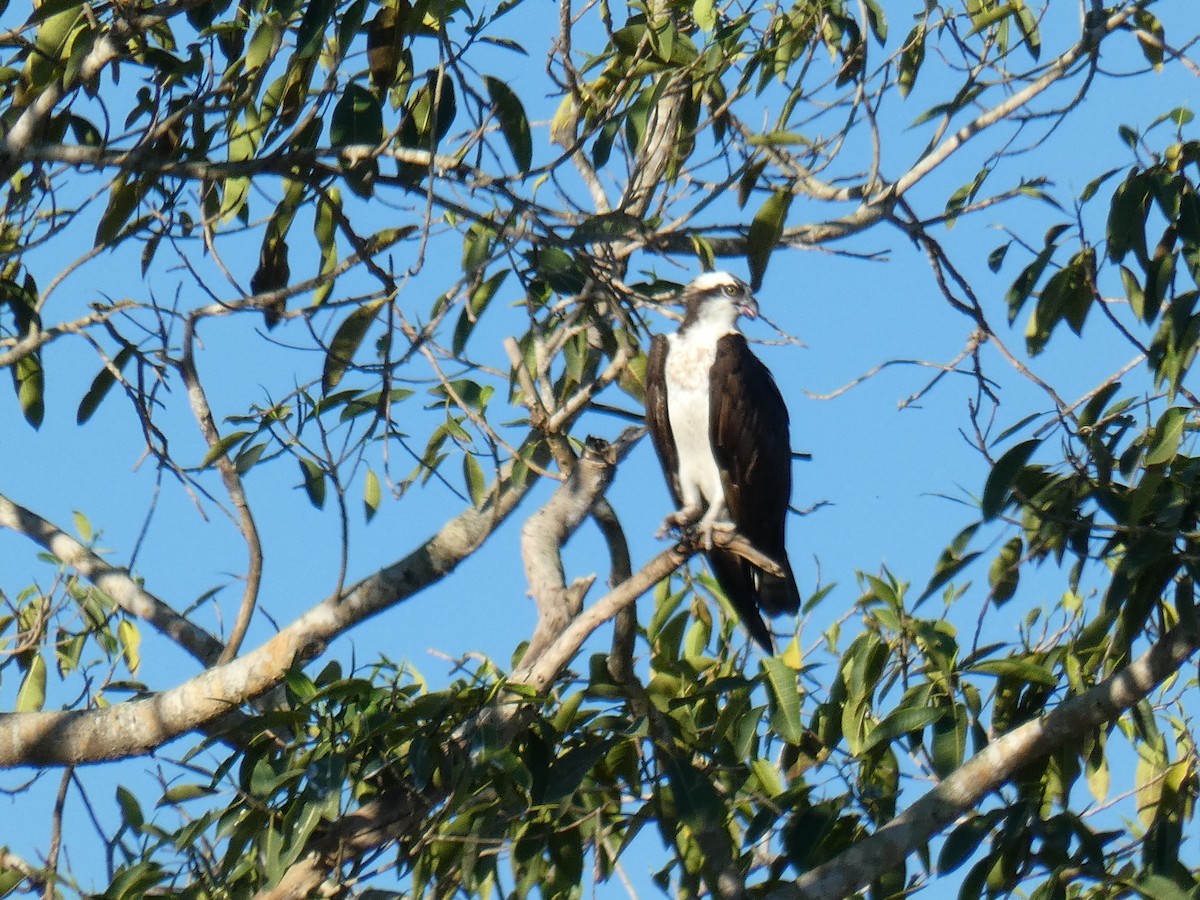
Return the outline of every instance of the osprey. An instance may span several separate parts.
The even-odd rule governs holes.
[[[736,325],[739,316],[756,317],[759,307],[748,285],[726,272],[699,275],[680,295],[687,311],[678,333],[653,338],[648,361],[645,392],[646,424],[678,510],[665,518],[660,535],[673,528],[696,527],[713,574],[756,642],[773,653],[773,638],[761,616],[797,612],[801,598],[785,550],[785,526],[791,490],[791,458],[788,411],[767,367],[752,353]],[[786,577],[773,576],[735,554],[713,545],[713,530],[732,528],[782,568]]]

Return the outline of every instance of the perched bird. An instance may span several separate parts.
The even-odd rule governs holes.
[[[772,615],[797,612],[801,597],[785,549],[785,527],[791,491],[791,456],[788,412],[783,398],[767,367],[752,353],[736,322],[741,315],[756,317],[759,307],[748,285],[726,272],[701,274],[684,289],[681,297],[687,312],[677,333],[653,338],[647,368],[645,396],[646,424],[678,510],[665,518],[661,534],[675,528],[695,527],[713,574],[755,640],[768,652],[773,652],[773,639],[759,611]],[[713,531],[731,528],[780,566],[786,577],[778,577],[713,544]]]

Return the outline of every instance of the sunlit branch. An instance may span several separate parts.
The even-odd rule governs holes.
[[[1111,15],[1096,33],[1088,32],[1072,47],[1048,65],[1043,75],[1021,89],[1009,94],[1002,102],[987,110],[959,129],[916,163],[872,202],[887,204],[904,195],[914,186],[942,164],[970,140],[994,125],[1010,118],[1019,110],[1029,105],[1032,100],[1066,76],[1077,63],[1095,51],[1101,39],[1117,30],[1134,15],[1137,4],[1132,4]]]
[[[504,479],[494,485],[481,506],[469,508],[447,522],[434,536],[401,560],[360,581],[342,595],[330,597],[314,606],[261,646],[163,692],[102,709],[0,714],[0,769],[21,765],[50,766],[88,763],[144,755],[174,737],[195,729],[278,685],[287,670],[316,656],[328,641],[367,618],[404,601],[452,572],[460,562],[480,547],[514,509],[537,479],[527,474],[520,482],[511,481],[512,464],[504,467]]]
[[[238,514],[238,526],[246,543],[249,557],[242,602],[225,647],[217,663],[226,663],[237,655],[256,608],[263,568],[263,551],[259,533],[236,466],[226,453],[220,453],[213,462],[219,470],[227,492]],[[196,368],[194,355],[196,316],[191,316],[186,320],[183,339],[183,352],[179,367],[194,415],[211,454],[219,444],[221,437]]]
[[[224,649],[222,643],[178,613],[168,605],[142,588],[126,570],[112,566],[72,537],[41,517],[0,494],[0,525],[27,536],[110,597],[125,612],[145,621],[160,632],[169,637],[206,666],[213,664]]]
[[[121,311],[130,309],[138,305],[130,301],[120,301],[96,311],[89,315],[67,323],[63,323],[32,331],[22,338],[0,340],[0,347],[7,347],[0,355],[0,368],[9,367],[32,354],[63,334],[78,334],[95,325],[105,322]]]
[[[1093,728],[1113,722],[1178,671],[1199,647],[1196,636],[1180,626],[1167,632],[1133,663],[1084,693],[1071,698],[995,740],[879,830],[841,854],[800,877],[793,885],[786,885],[769,893],[770,900],[803,900],[849,896],[878,877],[900,865],[907,856],[927,846],[931,838],[994,791],[1025,766],[1072,741],[1078,741]]]

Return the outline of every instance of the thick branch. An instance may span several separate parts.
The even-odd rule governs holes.
[[[769,895],[774,900],[825,900],[849,896],[902,863],[907,856],[927,846],[930,839],[1007,781],[1017,770],[1119,717],[1175,673],[1200,646],[1198,636],[1178,627],[1170,631],[1133,663],[1083,694],[1064,701],[1048,713],[1013,730],[992,743],[882,828],[844,853]]]
[[[226,664],[211,668],[181,685],[158,694],[106,708],[91,710],[0,714],[0,769],[21,765],[44,766],[85,764],[145,754],[173,739],[266,692],[280,682],[288,669],[317,655],[326,642],[365,619],[403,601],[444,577],[473,552],[514,509],[536,479],[531,477],[516,485],[506,478],[483,506],[467,509],[406,558],[364,579],[344,594],[323,600],[262,646]]]
[[[29,163],[56,163],[77,168],[131,170],[183,179],[213,181],[227,178],[267,175],[289,175],[321,165],[328,167],[349,166],[362,159],[384,157],[406,164],[435,168],[440,176],[459,174],[472,180],[474,186],[483,186],[497,180],[453,157],[433,154],[426,150],[407,148],[379,148],[373,145],[352,145],[288,150],[240,160],[183,159],[158,153],[151,147],[143,145],[129,150],[56,143],[36,143],[25,145],[9,144],[5,154],[8,161],[17,165]]]
[[[521,551],[528,583],[539,612],[538,623],[523,658],[534,661],[580,610],[584,592],[594,577],[567,586],[561,556],[562,547],[589,515],[597,499],[604,495],[614,476],[619,447],[589,437],[588,445],[566,480],[554,493],[548,502],[525,522],[521,536]]]
[[[213,664],[224,649],[221,642],[142,588],[124,568],[114,567],[58,527],[0,494],[0,526],[24,534],[109,596],[124,612],[143,620],[173,640],[206,666]]]
[[[427,808],[440,800],[431,787],[425,794],[410,790],[399,803],[392,797],[373,801],[334,823],[284,875],[276,887],[259,893],[255,900],[301,900],[312,895],[326,879],[333,878],[338,867],[409,833],[422,822]],[[686,561],[693,551],[679,543],[650,560],[644,567],[574,618],[535,661],[527,651],[523,664],[511,676],[510,683],[545,692],[579,650],[589,635],[605,622],[613,618]],[[458,737],[464,739],[478,730],[475,726],[484,717],[500,743],[510,741],[530,707],[523,696],[512,695],[513,702],[485,707],[473,721],[459,728]]]

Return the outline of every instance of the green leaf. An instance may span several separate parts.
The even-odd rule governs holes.
[[[615,737],[598,742],[584,743],[573,747],[565,752],[551,763],[542,802],[553,804],[561,802],[575,793],[592,770],[616,742]]]
[[[371,521],[378,510],[382,499],[382,493],[379,478],[372,469],[368,468],[365,479],[363,500],[366,520]]]
[[[989,254],[987,262],[988,267],[993,273],[997,273],[1001,267],[1012,242],[1010,241],[997,247]]]
[[[1031,56],[1035,61],[1040,58],[1041,40],[1037,24],[1037,17],[1022,1],[1016,4],[1016,21],[1023,38],[1026,47]]]
[[[124,824],[138,832],[144,825],[144,816],[139,803],[133,793],[123,786],[118,786],[116,790],[116,799],[119,806]]]
[[[1173,407],[1166,410],[1155,425],[1152,442],[1148,449],[1144,465],[1151,466],[1163,464],[1173,459],[1178,451],[1188,413],[1187,408]]]
[[[1107,254],[1113,262],[1121,262],[1130,250],[1136,250],[1139,259],[1146,259],[1145,223],[1149,208],[1149,185],[1144,175],[1135,169],[1115,190],[1111,201],[1107,223]]]
[[[315,683],[299,668],[292,666],[284,673],[284,683],[292,698],[300,704],[308,704],[318,695],[318,689]]]
[[[342,208],[341,193],[335,188],[330,188],[328,191],[319,195],[314,222],[314,233],[320,252],[319,275],[328,275],[336,269],[338,261],[336,238],[336,225],[337,213]],[[335,281],[332,277],[314,290],[312,305],[317,306],[326,301],[332,292]]]
[[[322,392],[326,395],[339,384],[382,305],[386,302],[385,298],[362,305],[354,310],[340,325],[331,342],[326,356],[322,379]]]
[[[967,37],[972,36],[1007,18],[1015,12],[1020,4],[1020,0],[1016,0],[1000,6],[985,8],[981,6],[970,14],[973,25],[972,29],[968,32]]]
[[[935,772],[942,778],[947,777],[962,765],[965,754],[966,738],[968,727],[967,711],[960,705],[954,704],[946,707],[946,715],[933,723],[933,733],[931,743],[931,761]]]
[[[94,247],[110,244],[125,225],[144,197],[147,183],[142,177],[136,177],[130,182],[127,175],[120,175],[112,182],[108,204],[98,224],[94,240]]]
[[[319,509],[323,508],[326,494],[325,472],[321,466],[314,460],[302,457],[299,461],[304,481],[304,488],[313,506]]]
[[[796,672],[778,657],[766,657],[761,660],[760,665],[767,678],[770,696],[774,703],[775,712],[771,720],[779,736],[789,743],[795,745],[801,744],[804,737],[804,728],[801,718],[801,693],[796,680]]]
[[[1030,264],[1026,266],[1013,282],[1006,294],[1006,302],[1008,309],[1008,320],[1010,325],[1014,322],[1021,309],[1033,291],[1057,248],[1057,244],[1052,240],[1048,240],[1044,248]]]
[[[1058,681],[1050,671],[1044,666],[1023,660],[1011,659],[1004,659],[983,661],[972,666],[967,671],[1015,679],[1026,683],[1054,687],[1058,687]]]
[[[939,854],[937,866],[938,873],[942,875],[952,872],[959,867],[971,857],[992,829],[993,824],[989,817],[973,815],[952,830],[948,836]]]
[[[503,134],[519,170],[523,173],[528,171],[532,163],[532,142],[528,120],[521,100],[506,83],[492,76],[485,76],[484,81],[491,101],[494,107]]]
[[[44,707],[45,700],[47,669],[44,659],[40,653],[35,653],[19,688],[14,706],[14,713],[39,711]]]
[[[340,146],[364,144],[374,146],[379,145],[383,139],[382,111],[379,101],[371,91],[356,83],[349,83],[334,108],[330,128],[330,141],[333,146]]]
[[[679,820],[693,830],[701,831],[706,830],[723,821],[726,814],[724,805],[708,778],[693,765],[690,758],[667,749],[659,748],[658,757],[672,791]]]
[[[510,270],[505,267],[481,282],[472,292],[468,302],[461,312],[452,337],[451,348],[453,354],[458,357],[463,351],[476,323],[489,304],[508,275]]]
[[[1147,872],[1139,876],[1134,886],[1140,895],[1147,900],[1193,900],[1194,894],[1191,889],[1185,890],[1173,879],[1166,876]],[[1147,837],[1147,843],[1152,839]]]
[[[191,783],[175,784],[166,790],[156,805],[158,807],[174,805],[196,799],[212,796],[217,791],[208,785]]]
[[[864,0],[868,24],[870,28],[880,45],[886,44],[888,29],[886,18],[878,0]]]
[[[1153,311],[1147,314],[1145,295],[1136,275],[1127,266],[1121,265],[1119,269],[1122,282],[1125,289],[1131,312],[1139,319],[1148,322],[1153,318]]]
[[[24,417],[29,424],[36,429],[40,427],[44,419],[45,408],[44,403],[45,377],[39,350],[20,358],[12,369],[12,376],[19,403]]]
[[[1021,443],[1011,448],[997,460],[988,477],[982,495],[981,510],[984,520],[991,520],[1007,505],[1012,484],[1017,475],[1026,464],[1041,440],[1033,439]]]
[[[487,482],[482,467],[474,454],[469,452],[464,454],[463,461],[464,476],[469,496],[473,504],[477,507],[481,505],[487,494]]]
[[[1137,26],[1136,36],[1146,59],[1157,72],[1162,70],[1164,58],[1164,44],[1165,32],[1160,20],[1146,9],[1138,9],[1134,15],[1134,21]]]
[[[295,32],[296,55],[302,57],[315,56],[319,51],[334,8],[334,0],[307,0],[301,20]]]
[[[409,111],[420,138],[419,147],[428,148],[431,135],[434,143],[440,141],[448,132],[456,116],[457,106],[454,84],[450,77],[433,70],[428,76],[425,83],[414,92],[409,102]]]
[[[97,374],[81,400],[77,410],[76,418],[78,426],[86,423],[94,414],[99,405],[116,382],[116,378],[108,366],[104,366]],[[121,372],[133,354],[131,348],[127,347],[122,349],[112,361],[112,368]]]
[[[200,469],[207,468],[224,456],[237,444],[254,433],[246,430],[239,430],[226,435],[211,446],[199,465]]]
[[[992,590],[991,599],[997,605],[1001,605],[1011,599],[1018,587],[1020,576],[1020,563],[1025,548],[1021,537],[1015,537],[1007,541],[989,569],[988,580]]]
[[[780,190],[773,193],[764,203],[755,216],[750,226],[746,246],[746,253],[751,279],[752,289],[757,290],[761,285],[771,254],[782,237],[787,215],[793,196],[791,190]]]
[[[122,654],[129,672],[135,676],[140,665],[140,646],[141,638],[140,633],[135,623],[127,619],[122,619],[118,625],[117,632]]]
[[[1079,414],[1078,419],[1081,428],[1087,428],[1096,424],[1109,402],[1121,387],[1121,382],[1112,382],[1101,389],[1086,404]]]
[[[905,40],[899,63],[898,82],[898,87],[901,97],[907,97],[914,86],[925,56],[926,27],[924,23],[920,23],[911,30]]]
[[[918,707],[920,708],[900,708],[893,711],[870,731],[858,751],[858,755],[865,755],[878,746],[902,736],[924,728],[942,718],[946,711],[942,708]]]
[[[964,553],[971,540],[978,528],[978,523],[963,529],[943,551],[935,565],[934,573],[928,585],[917,601],[919,604],[948,582],[963,569],[979,556],[979,552]]]

